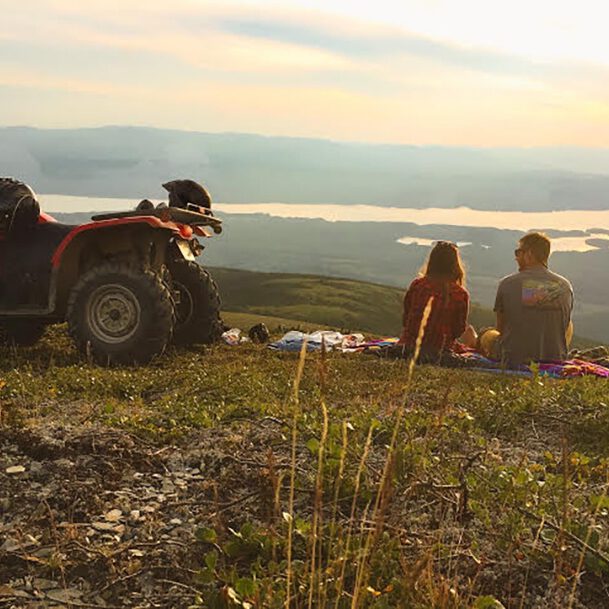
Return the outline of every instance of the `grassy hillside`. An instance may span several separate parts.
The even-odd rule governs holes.
[[[337,329],[356,330],[384,335],[398,335],[400,331],[403,291],[396,288],[353,280],[294,274],[272,273],[263,273],[221,268],[210,269],[220,288],[224,310],[236,312],[244,312],[330,326]],[[492,325],[494,317],[493,313],[473,304],[469,321],[477,327]]]
[[[410,383],[406,363],[366,355],[312,354],[300,362],[296,354],[276,353],[257,345],[225,346],[169,353],[148,367],[103,369],[86,363],[74,351],[61,327],[52,329],[37,348],[0,351],[0,607],[138,607],[232,609],[236,608],[415,609],[605,609],[609,603],[609,384],[592,378],[566,381],[514,378],[426,366],[415,369]]]
[[[403,291],[393,287],[352,280],[295,274],[263,273],[212,267],[211,272],[218,283],[222,294],[223,308],[227,311],[241,313],[240,317],[227,317],[226,322],[246,330],[257,322],[264,321],[269,328],[288,329],[297,327],[304,330],[312,330],[321,326],[347,331],[359,331],[378,335],[395,336],[400,334]],[[477,329],[494,325],[495,317],[493,312],[474,303],[471,307],[469,320]],[[599,342],[575,336],[572,347],[587,348]]]

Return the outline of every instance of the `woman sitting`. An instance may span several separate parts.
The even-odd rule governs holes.
[[[476,343],[476,332],[467,322],[469,307],[469,295],[465,287],[465,272],[458,248],[454,243],[439,240],[433,248],[419,276],[410,285],[403,300],[403,328],[398,344],[403,356],[409,357],[414,354],[417,337],[423,332],[419,357],[419,361],[432,363],[441,363],[454,349],[459,338],[465,346],[474,347]],[[424,317],[427,321],[422,329]]]

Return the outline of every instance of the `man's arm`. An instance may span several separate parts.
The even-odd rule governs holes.
[[[574,304],[574,295],[573,288],[569,282],[569,290],[568,295],[569,299],[568,304],[568,320],[567,327],[565,332],[566,344],[568,349],[570,348],[574,332],[574,328],[573,324],[572,315]]]
[[[502,311],[496,311],[496,329],[500,332],[498,333],[503,333],[505,320],[504,319],[504,315]]]
[[[505,328],[504,303],[504,291],[503,282],[500,282],[498,286],[496,297],[495,301],[494,310],[496,314],[496,329],[502,334]]]

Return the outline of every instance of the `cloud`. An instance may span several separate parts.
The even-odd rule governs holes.
[[[337,32],[325,24],[298,23],[271,19],[246,19],[230,17],[217,20],[217,26],[224,31],[247,37],[285,42],[297,43],[303,46],[322,49],[360,60],[379,60],[398,55],[412,55],[439,63],[484,71],[517,73],[530,72],[537,69],[537,64],[515,56],[481,49],[469,48],[439,41],[406,32],[399,32],[392,28],[362,35],[360,31],[350,32],[343,30]]]
[[[469,45],[436,39],[392,26],[374,25],[364,28],[362,24],[353,20],[344,19],[338,23],[306,13],[306,19],[294,15],[260,16],[217,15],[213,25],[222,31],[248,38],[279,41],[320,49],[366,64],[398,66],[401,61],[408,59],[412,62],[416,60],[427,65],[430,70],[445,69],[477,72],[494,75],[498,79],[503,77],[513,85],[520,81],[526,89],[536,82],[562,85],[568,82],[587,85],[599,90],[598,83],[605,82],[609,75],[609,65],[573,59],[548,60],[534,59],[515,53],[511,53],[482,46]]]
[[[132,0],[90,0],[78,3],[61,0],[37,0],[36,17],[27,6],[16,4],[0,21],[0,102],[4,122],[58,125],[125,123],[215,131],[226,130],[392,142],[503,144],[602,141],[607,134],[609,95],[606,66],[562,61],[534,61],[518,54],[437,37],[391,25],[370,22],[320,11],[259,2],[251,4],[189,0],[136,2]]]
[[[81,5],[67,0],[38,0],[38,18],[31,19],[31,11],[16,7],[3,17],[0,27],[0,38],[31,44],[43,44],[114,49],[148,55],[152,61],[163,56],[187,65],[218,72],[250,73],[257,72],[277,73],[278,78],[292,70],[314,73],[348,71],[369,75],[376,70],[386,73],[389,82],[395,82],[400,67],[423,66],[428,70],[474,71],[507,78],[512,82],[582,80],[581,73],[594,72],[594,78],[607,75],[607,69],[599,66],[582,66],[580,62],[535,61],[517,54],[498,51],[483,47],[456,43],[410,32],[396,26],[380,25],[312,10],[282,9],[270,3],[265,11],[255,10],[252,3],[225,3],[178,0],[170,5],[158,0],[147,2],[109,0],[105,2],[93,0]]]

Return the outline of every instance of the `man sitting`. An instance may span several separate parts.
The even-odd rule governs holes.
[[[502,361],[506,366],[513,367],[533,361],[565,360],[573,331],[571,316],[573,305],[573,291],[570,282],[563,277],[550,271],[547,267],[551,247],[549,238],[544,233],[532,232],[520,239],[518,248],[514,251],[519,271],[504,278],[499,282],[494,309],[497,317],[497,328],[484,333],[479,337],[480,349],[485,355]]]

